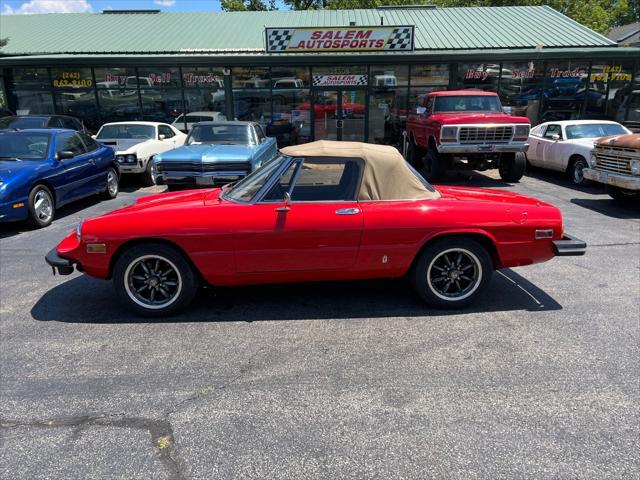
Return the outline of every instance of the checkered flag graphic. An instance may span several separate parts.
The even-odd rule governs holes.
[[[269,31],[268,40],[268,51],[284,51],[288,45],[292,37],[293,33],[293,29],[275,29]]]
[[[365,87],[368,83],[368,76],[366,75],[361,75],[356,81],[355,85],[359,86],[364,85]]]
[[[324,75],[313,75],[312,78],[312,82],[313,86],[318,86],[322,85],[323,81]]]
[[[392,33],[384,48],[386,50],[393,50],[397,51],[404,50],[411,50],[412,42],[412,35],[411,28],[405,27],[400,28],[395,28]]]

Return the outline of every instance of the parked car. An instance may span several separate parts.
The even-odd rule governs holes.
[[[62,274],[71,274],[76,266],[84,273],[103,279],[112,279],[119,298],[140,315],[167,316],[189,305],[201,280],[216,287],[268,283],[411,277],[416,292],[430,305],[449,309],[467,306],[488,287],[494,269],[541,263],[558,255],[583,255],[587,245],[564,234],[560,209],[537,199],[511,192],[460,187],[433,187],[408,165],[396,148],[379,145],[320,141],[282,149],[282,154],[236,184],[221,188],[177,193],[165,193],[139,198],[135,204],[84,222],[45,257],[48,264]]]
[[[625,203],[636,203],[640,201],[640,134],[622,134],[601,138],[596,141],[589,161],[590,167],[584,170],[585,178],[606,185],[609,195],[616,200]]]
[[[75,117],[64,115],[37,115],[27,115],[11,116],[0,118],[0,129],[27,129],[50,128],[69,129],[91,134],[85,127],[82,121]]]
[[[197,112],[191,112],[186,114],[181,114],[173,121],[172,126],[187,134],[192,129],[193,125],[199,122],[212,121],[226,121],[226,116],[220,112],[206,111],[199,111]]]
[[[568,121],[548,122],[539,125],[532,129],[529,136],[529,148],[526,155],[529,163],[535,166],[567,173],[570,180],[576,185],[583,185],[589,181],[584,178],[583,170],[588,167],[588,160],[596,139],[605,136],[630,133],[627,128],[613,121],[595,120],[572,120]]]
[[[187,137],[184,133],[172,126],[164,123],[152,122],[117,122],[103,125],[96,136],[98,141],[115,149],[115,158],[119,165],[121,174],[142,174],[144,183],[148,185],[153,185],[154,181],[151,169],[153,156],[157,154],[183,145]]]
[[[187,137],[185,146],[156,155],[153,162],[154,176],[157,184],[167,185],[171,188],[178,186],[211,185],[233,181],[244,177],[277,155],[276,138],[266,137],[261,126],[255,122],[226,121],[224,122],[202,122],[195,125]]]
[[[464,159],[469,167],[478,170],[498,168],[502,179],[509,182],[517,182],[523,176],[526,165],[526,159],[524,154],[527,150],[530,125],[528,117],[512,116],[504,112],[497,93],[476,90],[430,92],[425,98],[423,106],[417,108],[416,113],[409,115],[406,123],[407,135],[407,160],[413,165],[424,168],[427,180],[435,180],[442,177],[448,169],[453,168],[455,159]]]
[[[34,228],[45,227],[51,223],[58,208],[73,201],[95,194],[101,194],[107,199],[115,198],[118,193],[119,167],[114,159],[114,152],[112,148],[101,145],[84,133],[62,129],[0,130],[0,222],[20,221],[25,220]]]

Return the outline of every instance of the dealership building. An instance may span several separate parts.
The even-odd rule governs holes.
[[[0,37],[9,41],[0,51],[0,109],[16,114],[56,113],[77,116],[94,132],[104,122],[134,120],[186,122],[217,112],[230,119],[259,121],[283,145],[318,139],[352,140],[394,144],[400,140],[407,114],[422,105],[427,92],[450,89],[479,89],[498,92],[506,111],[527,116],[533,125],[550,120],[586,118],[611,119],[640,129],[640,48],[620,45],[546,6],[445,8],[414,6],[355,10],[288,11],[219,13],[164,13],[156,10],[134,11],[117,10],[82,14],[0,15]]]

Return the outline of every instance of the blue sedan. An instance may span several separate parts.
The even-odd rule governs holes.
[[[30,225],[35,228],[45,227],[52,222],[56,209],[65,204],[95,194],[101,194],[108,198],[115,198],[118,193],[119,170],[114,158],[114,149],[99,144],[84,133],[65,129],[28,129],[24,130],[0,130],[0,222],[20,221],[27,220]]]

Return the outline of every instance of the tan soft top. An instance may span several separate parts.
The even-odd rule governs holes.
[[[390,146],[370,144],[358,142],[343,142],[322,140],[300,145],[292,146],[281,149],[282,154],[293,157],[330,157],[359,158],[364,161],[364,172],[357,200],[407,200],[432,199],[441,197],[437,191],[431,191],[413,174],[402,156],[396,148]]]

